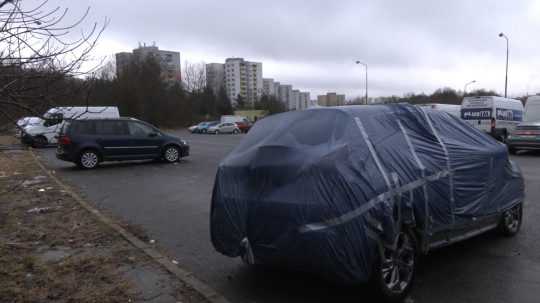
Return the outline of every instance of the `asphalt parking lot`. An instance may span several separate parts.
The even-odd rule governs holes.
[[[38,150],[46,165],[55,171],[63,180],[77,188],[90,202],[123,220],[142,227],[151,238],[156,240],[159,246],[186,268],[233,302],[370,302],[365,288],[353,289],[332,285],[308,275],[264,268],[249,269],[240,260],[227,258],[214,251],[210,241],[208,220],[211,194],[217,165],[222,158],[238,144],[244,135],[193,135],[182,130],[174,133],[188,141],[191,146],[191,156],[176,165],[147,162],[113,163],[101,165],[98,169],[87,171],[79,170],[72,164],[55,159],[53,148]],[[540,195],[540,153],[527,153],[513,157],[523,170],[526,182],[527,203],[524,210],[524,221],[521,233],[513,238],[503,238],[494,233],[489,233],[447,248],[436,251],[423,258],[411,297],[414,302],[537,302],[540,295],[540,222],[540,208],[536,203]]]

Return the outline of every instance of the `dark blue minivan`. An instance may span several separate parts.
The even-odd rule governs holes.
[[[79,167],[87,169],[95,168],[100,162],[109,161],[158,159],[173,163],[189,155],[189,146],[186,141],[166,134],[150,124],[133,118],[118,118],[114,119],[67,120],[59,136],[56,155],[58,159],[76,163]]]

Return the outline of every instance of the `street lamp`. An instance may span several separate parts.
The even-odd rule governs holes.
[[[472,80],[474,81],[471,81],[465,84],[464,87],[464,88],[463,92],[464,98],[467,92],[467,87],[471,84],[476,83],[476,80]]]
[[[367,64],[362,62],[363,61],[356,61],[356,64],[359,64],[364,66],[365,68],[365,103],[367,106],[368,102],[368,66]]]
[[[503,33],[501,32],[498,37],[502,37],[506,39],[506,47],[507,45],[506,52],[506,68],[505,85],[505,98],[507,97],[507,93],[508,75],[508,70],[509,52],[509,40],[507,36]]]

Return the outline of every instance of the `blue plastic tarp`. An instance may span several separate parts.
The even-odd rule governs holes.
[[[477,219],[497,215],[523,201],[523,180],[518,167],[509,160],[506,147],[459,119],[444,112],[407,105],[374,105],[318,108],[270,116],[256,123],[245,138],[220,164],[216,176],[211,209],[211,239],[216,250],[230,257],[242,256],[250,262],[270,264],[316,273],[341,283],[365,282],[369,279],[380,245],[392,243],[402,223],[410,225],[426,239],[440,233],[459,229]]]

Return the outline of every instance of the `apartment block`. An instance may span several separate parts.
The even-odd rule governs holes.
[[[311,107],[310,93],[308,92],[300,92],[299,99],[299,105],[297,109],[299,110],[303,110],[308,108]]]
[[[286,85],[280,84],[282,85],[279,85],[278,95],[278,99],[282,102],[284,103],[288,110],[290,110],[290,106],[292,98],[292,85]]]
[[[298,90],[292,90],[292,96],[291,101],[289,106],[289,110],[299,110],[300,108],[300,91]]]
[[[263,94],[269,96],[277,96],[276,90],[276,86],[274,80],[269,78],[263,78]]]
[[[217,63],[206,64],[206,83],[208,87],[212,89],[215,95],[217,95],[225,83],[225,64]]]
[[[341,106],[345,104],[345,95],[338,95],[338,94],[334,92],[330,92],[325,95],[320,95],[317,97],[317,101],[318,105],[323,106]]]
[[[133,50],[133,53],[126,52],[116,53],[116,64],[117,76],[121,75],[127,66],[133,62],[133,60],[142,61],[149,57],[157,58],[161,68],[161,77],[165,82],[174,83],[181,83],[181,75],[180,52],[172,51],[160,50],[156,45],[148,46],[144,44]]]
[[[230,99],[235,103],[240,95],[245,100],[246,104],[252,104],[260,99],[263,93],[262,63],[245,61],[243,58],[228,58],[225,63],[225,88]]]

